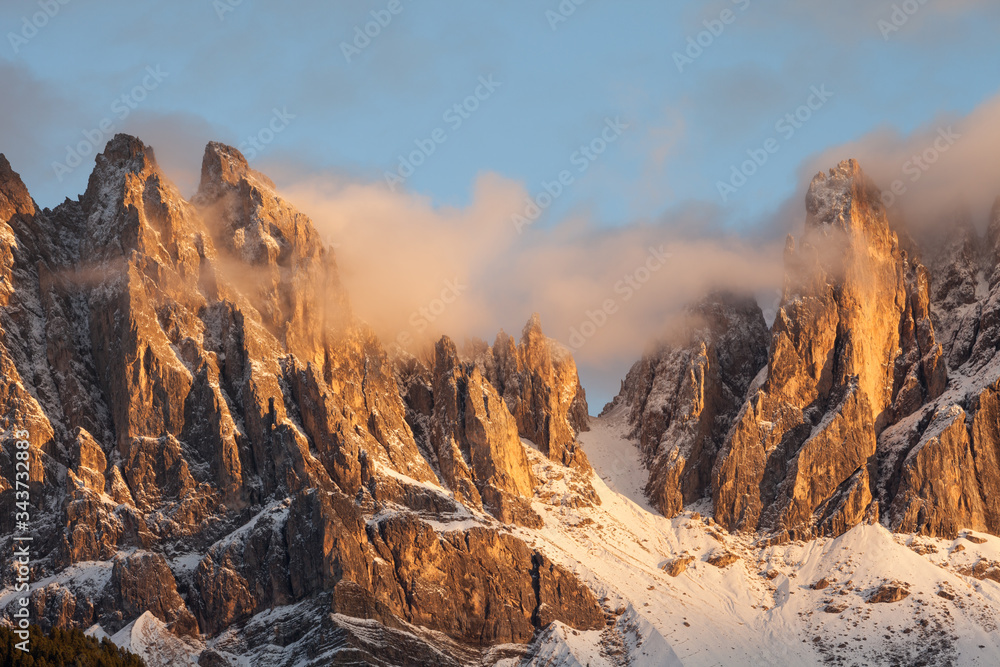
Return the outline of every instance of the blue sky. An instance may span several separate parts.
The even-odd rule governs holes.
[[[77,169],[59,170],[68,148],[99,132],[103,119],[152,143],[165,169],[189,195],[195,187],[204,142],[214,139],[237,145],[255,135],[271,139],[254,158],[254,165],[293,191],[303,180],[379,186],[405,155],[440,128],[446,138],[402,186],[425,211],[476,211],[477,182],[490,175],[521,188],[520,196],[534,197],[565,170],[577,170],[579,149],[600,137],[610,118],[628,126],[558,197],[531,230],[532,248],[587,238],[597,249],[638,229],[651,230],[642,240],[724,235],[748,238],[780,236],[789,201],[800,203],[807,169],[819,155],[840,160],[837,150],[881,133],[907,140],[946,117],[965,118],[998,95],[1000,7],[985,1],[908,0],[912,16],[901,13],[903,3],[882,0],[821,2],[751,0],[667,3],[641,0],[462,2],[375,1],[270,3],[252,0],[159,1],[6,0],[0,9],[1,148],[42,207],[83,192],[94,152]],[[518,326],[536,306],[531,289],[518,287],[518,297],[502,293],[495,323],[485,318],[475,331]],[[613,359],[599,355],[581,362],[602,400],[608,398],[625,360],[642,351],[629,348]],[[722,201],[717,183],[773,137],[779,147],[743,186]],[[832,93],[790,137],[774,124],[806,103],[814,86]],[[455,126],[443,114],[476,93],[482,77],[500,84]],[[374,19],[372,11],[386,23],[364,48],[346,58],[343,46]],[[568,339],[573,314],[552,313],[556,338]],[[704,45],[679,71],[676,55],[700,38]],[[273,138],[266,131],[277,108],[288,122]],[[115,104],[145,82],[140,101]],[[506,280],[499,266],[490,283]],[[599,251],[585,261],[603,261]],[[150,80],[147,67],[162,74]]]

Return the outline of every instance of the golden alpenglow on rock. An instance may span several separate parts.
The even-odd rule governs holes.
[[[1000,8],[994,0],[631,2],[180,2],[2,1],[0,63],[0,553],[0,665],[144,667],[863,667],[1000,665],[1000,97]]]

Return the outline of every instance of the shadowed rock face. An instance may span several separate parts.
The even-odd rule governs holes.
[[[710,496],[713,469],[718,452],[753,380],[766,363],[768,335],[763,315],[755,300],[723,294],[714,294],[689,309],[683,330],[676,333],[672,344],[665,345],[633,366],[623,384],[622,392],[604,411],[609,412],[621,405],[627,406],[629,423],[651,470],[646,490],[656,507],[667,517],[677,516],[686,505]]]
[[[862,521],[881,519],[894,529],[951,537],[962,527],[1000,532],[994,498],[998,479],[996,382],[1000,376],[1000,317],[996,244],[1000,206],[996,210],[985,244],[967,221],[944,243],[928,242],[931,271],[920,262],[920,244],[891,229],[876,188],[852,160],[814,178],[806,198],[807,219],[801,239],[785,244],[786,283],[759,378],[747,384],[745,373],[729,386],[750,387],[747,397],[719,411],[720,348],[753,350],[760,328],[743,327],[744,336],[720,343],[712,333],[670,348],[634,367],[615,402],[627,404],[634,433],[650,464],[648,494],[669,517],[685,506],[711,492],[716,520],[730,530],[762,531],[779,540],[842,533]],[[713,428],[726,430],[717,453],[703,444],[713,442]],[[710,482],[702,478],[707,451],[714,460]],[[937,330],[944,331],[945,345],[939,344]]]
[[[123,617],[132,618],[148,611],[161,620],[168,622],[175,632],[186,634],[197,635],[198,627],[193,615],[188,609],[176,589],[176,583],[165,559],[160,554],[144,553],[138,553],[117,558],[114,563],[111,581],[111,589],[117,591],[120,597],[115,606],[121,611]]]
[[[540,525],[530,505],[537,483],[520,440],[531,423],[549,451],[574,451],[576,430],[586,425],[586,407],[572,361],[555,353],[535,336],[512,378],[527,378],[523,385],[498,385],[479,365],[462,363],[450,341],[442,341],[434,364],[404,383],[406,361],[387,351],[369,328],[354,318],[333,257],[308,219],[277,195],[271,180],[252,170],[237,150],[214,142],[206,148],[198,194],[187,202],[159,170],[152,149],[133,137],[118,134],[98,157],[85,194],[52,210],[38,210],[17,174],[0,155],[0,408],[5,432],[29,430],[32,495],[40,530],[35,536],[36,580],[82,561],[93,562],[97,579],[84,586],[57,584],[31,593],[37,618],[50,625],[101,625],[113,633],[147,610],[178,634],[216,635],[270,608],[296,603],[317,611],[368,619],[386,630],[420,627],[440,634],[414,640],[427,655],[439,644],[460,641],[467,651],[504,642],[524,643],[554,619],[582,629],[603,627],[604,616],[592,594],[574,576],[496,526],[496,522]],[[0,478],[0,529],[11,539],[14,496],[11,477]],[[475,526],[440,534],[426,520],[461,519]],[[13,468],[13,443],[6,437],[0,455],[5,477]],[[353,633],[344,623],[329,632]],[[579,391],[564,401],[566,385]]]
[[[486,375],[502,396],[511,413],[515,416],[520,434],[538,445],[549,458],[565,465],[575,465],[585,469],[590,467],[583,452],[576,447],[576,437],[579,432],[588,430],[589,418],[585,392],[580,383],[575,363],[569,351],[543,333],[539,316],[535,313],[525,327],[519,344],[501,331],[492,348],[492,359],[483,359]]]
[[[542,520],[528,505],[537,484],[520,439],[530,440],[544,454],[556,462],[574,468],[584,481],[581,502],[600,503],[587,478],[593,470],[577,442],[577,434],[589,428],[585,395],[572,356],[555,341],[544,336],[537,314],[526,325],[520,345],[501,331],[492,347],[481,341],[473,341],[462,354],[447,336],[435,345],[432,364],[411,357],[398,364],[398,380],[407,403],[409,424],[450,490],[465,504],[486,509],[501,521],[539,528]]]
[[[430,439],[445,481],[456,493],[456,497],[477,507],[485,506],[502,521],[538,527],[542,522],[525,501],[533,495],[536,483],[518,434],[517,424],[494,388],[475,365],[462,365],[455,344],[445,337],[436,345],[433,390],[433,428]]]
[[[786,248],[787,283],[772,334],[767,376],[737,419],[716,469],[714,499],[717,520],[731,529],[762,529],[801,538],[817,532],[837,532],[860,522],[872,498],[867,468],[876,451],[878,434],[891,423],[942,393],[947,380],[942,348],[936,344],[929,314],[928,280],[925,268],[901,249],[897,236],[889,227],[877,190],[854,162],[844,162],[829,174],[815,177],[806,199],[807,217],[805,233],[797,250],[790,238]]]

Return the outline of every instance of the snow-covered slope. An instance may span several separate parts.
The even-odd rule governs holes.
[[[651,512],[640,495],[642,472],[637,446],[625,438],[624,416],[618,410],[594,422],[592,430],[580,437],[597,473],[592,483],[601,500],[601,506],[574,508],[554,500],[534,506],[547,522],[541,531],[520,530],[522,537],[579,575],[619,617],[604,633],[578,633],[556,626],[549,630],[535,653],[535,665],[632,665],[639,667],[669,665],[801,665],[824,664],[863,665],[996,665],[1000,659],[1000,583],[972,575],[978,562],[980,576],[1000,558],[1000,539],[988,536],[945,540],[893,534],[880,525],[860,525],[839,538],[772,546],[755,544],[752,536],[728,534],[709,518],[690,511],[671,521]],[[909,592],[903,600],[886,603],[868,602],[887,583]],[[694,557],[686,571],[675,578],[662,569],[685,555]],[[542,479],[557,472],[550,464],[535,456],[536,471]],[[720,568],[708,561],[728,554],[733,562]]]
[[[834,212],[863,191],[878,199],[854,162],[819,180],[809,199],[808,244],[788,244],[791,284],[771,334],[755,301],[715,294],[691,311],[685,331],[633,366],[617,399],[588,434],[588,408],[573,358],[530,319],[518,343],[502,332],[492,345],[473,340],[462,351],[447,337],[419,357],[388,347],[353,315],[332,254],[315,230],[236,149],[213,143],[206,148],[198,196],[187,202],[159,169],[152,150],[136,138],[118,134],[101,155],[84,196],[43,212],[0,155],[0,409],[7,446],[0,448],[0,504],[8,509],[0,547],[15,538],[15,433],[28,430],[31,498],[32,580],[29,604],[42,628],[80,626],[145,656],[150,665],[431,665],[435,667],[771,664],[997,664],[998,540],[959,531],[968,525],[1000,536],[1000,268],[955,273],[954,304],[976,304],[953,329],[950,355],[966,364],[947,374],[931,323],[927,275],[901,252],[877,206]],[[852,242],[850,281],[808,259],[836,226]],[[0,624],[22,596],[10,567],[0,579]],[[880,515],[887,526],[959,538],[935,540],[894,535],[875,522]],[[841,376],[828,388],[827,359]],[[787,540],[816,535],[837,536],[807,543]]]
[[[468,652],[469,662],[456,663],[442,656],[441,664],[471,664],[510,667],[643,667],[733,665],[997,665],[1000,658],[1000,538],[965,532],[956,541],[892,533],[880,525],[862,525],[837,538],[773,545],[756,543],[753,535],[727,533],[710,518],[710,502],[669,520],[651,509],[640,491],[645,475],[637,446],[627,438],[626,418],[620,408],[595,421],[580,441],[595,470],[592,475],[556,464],[526,442],[529,459],[541,483],[532,508],[545,520],[542,529],[507,528],[576,575],[600,598],[609,620],[605,630],[579,631],[554,621],[530,647],[500,646],[482,656]],[[396,665],[408,644],[430,640],[454,656],[463,654],[460,646],[420,628],[391,630],[377,623],[333,615],[305,601],[257,614],[245,626],[232,628],[207,643],[180,639],[148,612],[111,637],[118,644],[145,657],[150,665],[197,664],[197,655],[207,649],[234,665],[274,664],[319,665],[343,659],[364,661],[373,656]],[[109,575],[94,564],[80,564],[60,576],[99,582]],[[315,619],[315,633],[282,637],[301,618]],[[435,526],[443,533],[467,528],[484,518],[471,515],[462,521]],[[580,485],[591,485],[600,503],[581,502]],[[904,597],[894,602],[871,602],[878,595]],[[107,636],[98,625],[89,634]]]
[[[143,658],[148,667],[177,667],[198,665],[198,657],[203,647],[200,642],[186,641],[169,632],[165,624],[147,611],[138,618],[111,637],[111,641],[123,648]],[[91,634],[99,636],[103,633],[95,628]]]

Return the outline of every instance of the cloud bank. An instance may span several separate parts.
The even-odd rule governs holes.
[[[965,209],[980,230],[986,225],[989,213],[1000,192],[1000,174],[995,167],[1000,153],[1000,126],[995,122],[1000,115],[1000,95],[986,101],[966,116],[944,115],[905,135],[890,127],[880,128],[853,142],[826,150],[806,160],[800,173],[801,182],[807,183],[815,173],[850,157],[857,159],[865,171],[883,191],[883,200],[892,218],[917,232],[952,223],[956,210]]]
[[[371,324],[382,337],[416,352],[444,333],[456,339],[492,338],[501,327],[516,335],[534,311],[541,314],[544,331],[572,349],[584,375],[603,395],[613,393],[619,377],[653,339],[667,331],[686,305],[715,288],[751,293],[775,290],[781,283],[781,244],[776,240],[754,240],[723,232],[711,209],[694,207],[654,223],[643,222],[608,230],[583,217],[569,218],[554,226],[517,232],[511,216],[523,210],[528,193],[522,185],[494,174],[482,174],[477,180],[470,205],[464,208],[438,207],[425,197],[386,189],[383,185],[340,181],[333,177],[317,177],[285,186],[282,194],[311,218],[328,242],[335,245],[342,276],[358,315]]]

